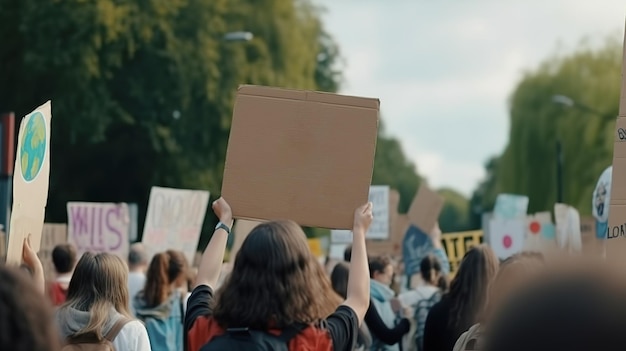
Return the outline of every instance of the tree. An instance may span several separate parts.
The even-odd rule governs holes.
[[[416,167],[412,162],[408,160],[401,146],[399,140],[386,134],[384,126],[380,121],[376,150],[372,183],[374,185],[388,185],[400,193],[400,202],[399,209],[400,213],[406,213],[416,193],[421,180],[416,171]]]
[[[306,89],[335,89],[337,73],[332,66],[338,53],[336,46],[321,24],[318,9],[306,0],[176,0],[164,1],[106,0],[87,2],[75,0],[42,3],[32,0],[0,0],[0,29],[6,39],[0,49],[0,66],[4,69],[0,86],[0,107],[22,116],[49,98],[53,101],[52,151],[49,202],[46,219],[50,221],[64,221],[66,217],[65,203],[72,200],[137,202],[140,206],[140,223],[146,208],[150,186],[154,185],[206,189],[214,196],[219,194],[235,90],[239,84],[260,84]],[[256,35],[252,41],[245,43],[224,42],[223,34],[234,30],[248,30]],[[215,219],[211,217],[206,226],[214,225]]]
[[[457,232],[469,230],[471,229],[469,220],[470,208],[468,199],[458,192],[452,189],[446,188],[438,190],[438,192],[444,199],[444,206],[440,215],[439,220],[440,227],[443,233]]]
[[[508,145],[498,161],[491,179],[487,180],[485,189],[479,188],[479,194],[482,198],[481,205],[492,205],[498,191],[529,195],[529,212],[552,210],[556,199],[556,165],[555,142],[561,140],[564,156],[564,202],[578,208],[581,214],[588,215],[591,210],[591,197],[597,178],[606,167],[612,163],[613,137],[620,93],[621,41],[611,36],[601,48],[594,49],[583,43],[575,52],[567,55],[556,55],[549,58],[534,70],[527,72],[512,94],[510,101],[510,113],[511,127]],[[552,101],[554,94],[562,94],[570,97],[576,102],[592,107],[601,113],[592,113],[587,110],[578,108],[567,108]],[[491,183],[495,177],[495,185]]]

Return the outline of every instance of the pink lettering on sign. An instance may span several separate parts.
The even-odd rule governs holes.
[[[129,228],[128,217],[128,210],[126,206],[114,204],[86,203],[68,203],[68,236],[70,241],[76,245],[77,249],[81,254],[86,251],[99,252],[108,252],[121,255],[125,255],[128,249],[128,232]]]

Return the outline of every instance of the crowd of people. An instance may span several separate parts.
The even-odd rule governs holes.
[[[132,244],[126,261],[112,254],[87,252],[79,258],[72,245],[58,245],[51,253],[57,276],[45,281],[42,264],[27,238],[23,244],[23,267],[0,266],[0,345],[4,348],[19,351],[96,350],[134,351],[288,350],[436,351],[503,350],[611,350],[626,346],[626,334],[621,332],[621,323],[626,321],[626,304],[622,302],[626,289],[621,271],[603,262],[569,261],[564,265],[538,253],[521,252],[501,262],[488,245],[478,245],[467,251],[453,279],[449,281],[449,263],[441,242],[441,232],[436,227],[431,234],[434,250],[421,261],[419,273],[405,277],[400,259],[384,256],[367,257],[365,236],[372,220],[372,205],[368,203],[355,210],[352,244],[345,252],[344,261],[323,266],[311,252],[302,228],[292,221],[273,221],[260,224],[245,239],[228,274],[223,274],[224,255],[233,220],[229,204],[222,197],[213,203],[213,209],[220,221],[195,271],[181,251],[169,250],[148,258],[142,244]]]

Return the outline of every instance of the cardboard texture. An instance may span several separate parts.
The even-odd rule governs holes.
[[[599,239],[596,234],[596,219],[593,217],[580,217],[580,229],[582,245],[582,251],[584,255],[602,257],[604,250],[604,246],[605,240]]]
[[[157,253],[170,249],[183,251],[189,263],[193,262],[207,209],[210,195],[208,191],[166,188],[162,187],[152,187],[149,202],[142,239],[150,258]]]
[[[291,90],[256,86],[243,86],[238,89],[226,156],[222,190],[222,196],[230,203],[235,218],[259,220],[291,219],[303,226],[337,229],[352,229],[354,209],[367,202],[372,175],[378,125],[379,103],[377,99],[360,98],[319,92]]]
[[[626,269],[626,158],[626,33],[624,40],[621,88],[619,112],[615,131],[613,165],[611,184],[609,217],[607,230],[606,257]]]
[[[411,223],[421,229],[425,233],[430,233],[435,227],[444,204],[444,199],[437,193],[429,189],[427,185],[421,184],[419,189],[411,205],[407,214]]]
[[[556,248],[555,231],[555,226],[552,222],[552,216],[550,212],[541,212],[534,215],[528,215],[526,223],[527,223],[525,236],[524,251],[531,251],[546,252],[549,250],[553,250]]]
[[[68,242],[68,229],[66,224],[57,224],[45,223],[43,228],[40,251],[39,251],[38,255],[42,263],[46,280],[53,280],[56,274],[53,262],[52,261],[52,252],[57,245],[64,244]]]
[[[263,222],[253,221],[240,219],[235,222],[233,230],[234,234],[234,242],[229,254],[229,261],[234,262],[237,254],[242,245],[244,241],[252,230],[258,225]]]
[[[100,203],[78,202],[67,202],[68,220],[68,242],[76,246],[78,258],[85,252],[106,252],[114,254],[126,261],[128,256],[129,246],[129,215],[128,206],[124,203]]]
[[[49,101],[23,118],[20,124],[16,150],[15,171],[13,178],[13,205],[11,213],[6,262],[12,264],[17,264],[21,263],[23,240],[31,234],[31,244],[35,252],[39,251],[46,207],[48,196],[50,164],[50,138],[51,116],[51,102]]]

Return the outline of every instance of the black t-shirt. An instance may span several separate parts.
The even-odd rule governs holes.
[[[214,297],[213,291],[208,285],[201,285],[195,288],[188,300],[187,309],[185,316],[185,351],[196,351],[208,341],[209,335],[206,320],[212,317],[212,311],[210,305]],[[352,351],[355,347],[359,328],[357,315],[349,306],[342,305],[330,316],[325,321],[326,330],[320,332],[326,332],[332,341],[333,350],[338,351]]]

